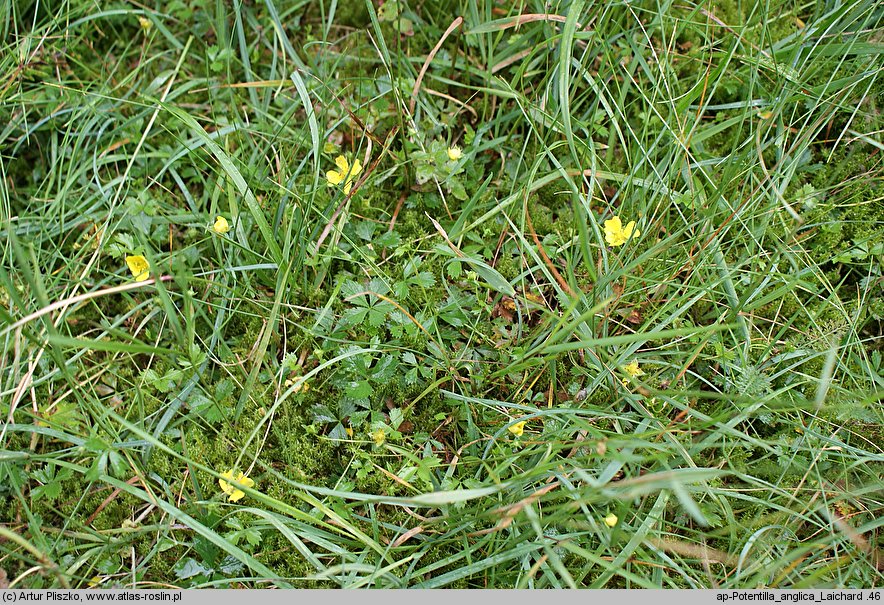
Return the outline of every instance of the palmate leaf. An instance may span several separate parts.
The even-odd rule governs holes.
[[[187,579],[199,575],[210,576],[213,570],[192,558],[187,558],[177,563],[173,569],[174,572],[178,579]]]
[[[374,390],[368,380],[357,380],[349,383],[345,390],[347,396],[354,399],[363,399],[368,397],[372,394]]]
[[[351,280],[347,280],[341,284],[341,296],[351,304],[360,305],[365,305],[363,296],[357,296],[366,289],[356,282]]]
[[[371,327],[378,328],[383,324],[387,316],[394,308],[391,304],[385,301],[381,301],[381,302],[371,307],[367,316],[368,322]]]
[[[326,406],[322,405],[317,405],[312,408],[313,416],[313,422],[323,424],[332,423],[337,421],[336,415]]]
[[[418,273],[409,280],[413,283],[423,288],[431,288],[435,283],[435,278],[433,274],[429,272],[423,271]]]
[[[349,437],[343,424],[339,422],[329,433],[328,436],[330,439],[339,440],[344,440]]]
[[[370,309],[367,307],[360,306],[355,308],[347,309],[343,314],[341,320],[342,325],[346,327],[360,325],[365,321],[369,314]]]
[[[383,281],[375,279],[370,281],[365,287],[351,280],[344,282],[341,287],[341,292],[345,300],[353,306],[345,311],[341,321],[344,326],[354,326],[366,323],[371,327],[376,328],[380,327],[389,313],[395,310],[395,307],[388,302],[379,298],[376,294],[383,295],[389,292],[389,288]]]
[[[190,409],[190,414],[198,416],[202,418],[207,422],[212,423],[222,422],[228,415],[229,409],[229,405],[223,405],[217,401],[210,398],[195,390],[191,395],[188,401],[188,406]]]
[[[384,382],[389,380],[394,377],[398,369],[398,362],[394,356],[390,355],[386,355],[381,357],[373,369],[372,379],[377,382]]]

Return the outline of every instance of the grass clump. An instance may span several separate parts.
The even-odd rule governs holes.
[[[882,319],[884,315],[880,8],[873,2],[807,5],[789,3],[526,3],[518,8],[483,2],[248,3],[234,8],[187,1],[107,9],[73,1],[11,5],[3,22],[0,161],[0,390],[0,568],[15,586],[358,587],[868,587],[882,584]],[[148,273],[129,270],[131,257],[143,257]],[[241,473],[255,484],[230,486]]]

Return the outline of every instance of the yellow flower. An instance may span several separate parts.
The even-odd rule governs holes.
[[[634,361],[621,367],[628,374],[633,377],[641,376],[645,374],[639,367],[638,361],[634,359]]]
[[[618,524],[618,518],[615,514],[611,513],[604,518],[604,522],[608,527],[612,528]]]
[[[126,256],[125,259],[127,265],[135,280],[140,282],[149,279],[149,264],[145,257],[141,255],[134,255],[130,256]]]
[[[230,229],[229,223],[225,217],[219,215],[217,216],[212,228],[215,233],[222,234],[226,234]]]
[[[456,146],[448,148],[447,153],[449,160],[454,161],[461,159],[462,155],[462,150]]]
[[[513,434],[513,435],[517,437],[521,437],[524,431],[527,421],[522,421],[508,427],[509,432]]]
[[[328,186],[335,186],[344,183],[344,190],[345,196],[349,194],[352,187],[353,180],[362,171],[362,166],[359,159],[354,160],[352,167],[344,156],[342,155],[336,158],[335,163],[340,170],[338,171],[327,171],[327,175]]]
[[[376,446],[380,446],[384,444],[386,437],[385,432],[381,427],[370,434]]]
[[[149,32],[153,25],[152,21],[144,17],[140,16],[139,15],[138,19],[140,27],[145,33]]]
[[[246,476],[241,472],[234,474],[234,470],[232,469],[220,475],[225,479],[219,479],[219,484],[223,492],[228,495],[229,501],[236,502],[245,496],[244,492],[231,482],[238,484],[247,488],[251,488],[255,485],[254,481]]]
[[[612,246],[620,246],[627,242],[630,238],[640,236],[640,231],[635,229],[636,221],[631,221],[624,227],[619,217],[615,216],[604,223],[605,231],[605,241]]]

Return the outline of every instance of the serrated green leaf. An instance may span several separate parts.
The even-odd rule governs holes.
[[[173,567],[173,571],[178,579],[187,579],[199,575],[203,575],[209,577],[212,575],[212,569],[189,557],[189,558],[180,561]]]
[[[346,396],[356,399],[360,399],[369,397],[373,393],[373,389],[370,383],[366,380],[351,381],[345,390]]]

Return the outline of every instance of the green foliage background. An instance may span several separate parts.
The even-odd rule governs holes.
[[[571,2],[304,2],[5,2],[0,9],[0,232],[0,581],[16,587],[757,587],[872,587],[882,583],[882,321],[884,317],[882,157],[882,6],[873,1]],[[338,156],[362,160],[350,195],[326,182]],[[616,248],[604,242],[605,219],[635,220],[641,235]],[[230,468],[256,481],[241,501],[229,502],[217,481]],[[152,281],[134,283],[124,257],[138,254],[149,260]],[[229,219],[229,233],[212,231],[217,215]],[[623,370],[637,360],[642,375]]]

